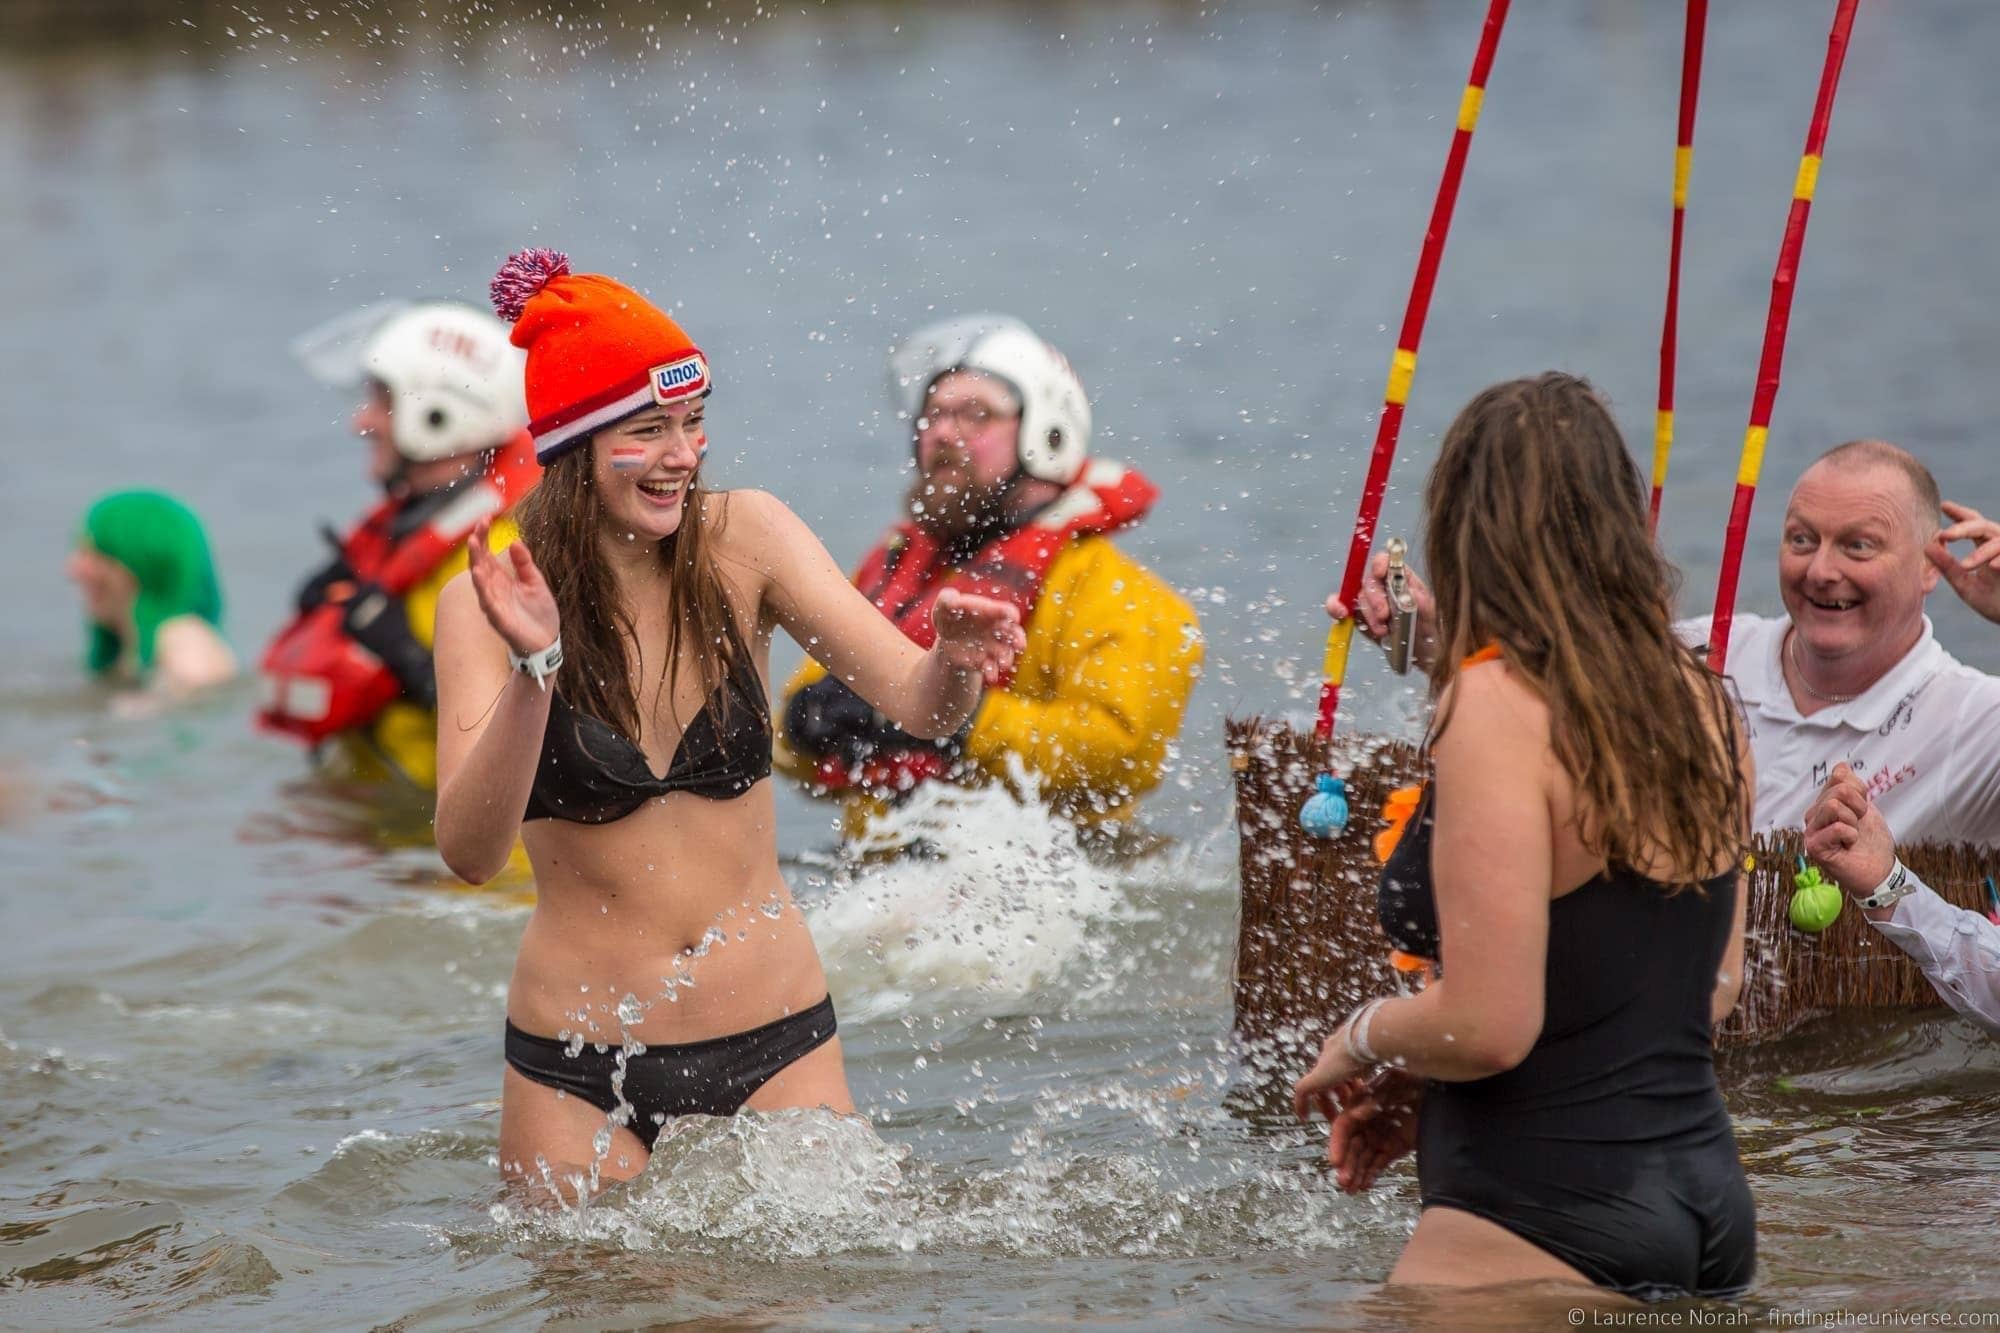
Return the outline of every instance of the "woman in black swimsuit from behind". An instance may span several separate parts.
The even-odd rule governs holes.
[[[1649,537],[1644,484],[1606,408],[1582,380],[1553,373],[1484,390],[1454,420],[1426,485],[1426,552],[1437,593],[1420,595],[1418,627],[1438,701],[1428,745],[1434,779],[1383,873],[1381,923],[1394,946],[1436,961],[1436,979],[1414,996],[1372,1000],[1345,1019],[1294,1093],[1301,1117],[1318,1108],[1331,1121],[1329,1153],[1343,1189],[1366,1190],[1386,1164],[1415,1149],[1423,1214],[1389,1281],[1448,1287],[1540,1279],[1594,1284],[1643,1298],[1742,1293],[1755,1271],[1755,1214],[1712,1061],[1711,1027],[1733,1008],[1741,983],[1744,919],[1740,866],[1747,843],[1751,761],[1724,684],[1671,631],[1675,574]],[[1373,637],[1387,626],[1379,578],[1370,579],[1357,613]]]
[[[527,355],[525,392],[544,477],[518,509],[523,540],[494,556],[482,526],[470,543],[471,568],[444,589],[438,610],[439,772],[437,845],[454,872],[479,883],[502,869],[518,830],[539,887],[508,991],[499,1156],[503,1174],[564,1190],[637,1175],[668,1118],[799,1107],[852,1111],[822,965],[777,865],[765,681],[771,635],[780,626],[905,730],[928,739],[954,734],[1024,641],[1012,606],[963,595],[939,603],[932,649],[920,650],[854,589],[818,540],[781,501],[758,491],[711,492],[701,483],[710,366],[685,331],[633,290],[604,276],[571,274],[564,256],[533,250],[511,258],[494,282],[495,302]]]

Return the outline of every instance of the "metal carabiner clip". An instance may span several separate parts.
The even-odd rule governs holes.
[[[1406,543],[1400,538],[1390,538],[1386,548],[1388,564],[1385,581],[1390,608],[1390,620],[1385,644],[1390,670],[1399,675],[1406,674],[1409,670],[1417,602],[1411,587],[1406,560]]]

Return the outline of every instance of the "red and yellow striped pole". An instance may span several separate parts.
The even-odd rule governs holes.
[[[1834,99],[1859,0],[1839,0],[1829,37],[1828,50],[1776,266],[1762,352],[1727,531],[1710,634],[1708,664],[1719,673],[1725,665],[1741,559],[1779,381],[1797,269],[1824,150]]]
[[[1416,365],[1417,353],[1472,136],[1481,108],[1486,83],[1510,0],[1490,0],[1434,207],[1422,246],[1412,290],[1392,361],[1384,402],[1340,589],[1340,601],[1352,611],[1357,602]],[[1332,735],[1354,627],[1352,614],[1334,625],[1327,640],[1316,732],[1323,739]]]
[[[1679,291],[1685,213],[1708,4],[1706,0],[1688,0],[1675,159],[1669,269],[1660,354],[1660,374],[1653,461],[1650,526],[1656,530],[1673,441],[1673,420]]]

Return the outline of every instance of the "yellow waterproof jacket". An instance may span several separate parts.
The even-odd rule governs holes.
[[[1123,553],[1105,536],[1074,541],[1054,558],[1026,628],[1027,642],[1008,688],[987,690],[967,738],[965,754],[987,778],[1006,780],[1011,757],[1018,757],[1054,809],[1086,823],[1130,817],[1140,796],[1159,784],[1166,750],[1179,733],[1205,650],[1193,608],[1156,575]],[[827,673],[809,657],[788,683],[776,715],[782,717],[791,697]],[[787,748],[780,738],[774,759],[781,773],[810,783],[814,766]]]
[[[369,727],[339,734],[327,748],[327,766],[340,775],[366,781],[404,781],[424,791],[434,791],[437,784],[436,734],[437,713],[401,698],[385,707]],[[468,567],[469,557],[461,544],[431,574],[408,589],[403,598],[411,633],[428,650],[435,642],[437,601],[446,583]],[[511,513],[494,518],[490,533],[489,549],[503,552],[519,535]]]

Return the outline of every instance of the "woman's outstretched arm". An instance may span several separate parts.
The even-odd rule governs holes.
[[[983,685],[1001,680],[1026,642],[1017,611],[1009,604],[948,590],[940,595],[933,615],[938,639],[928,652],[911,642],[852,585],[813,532],[785,504],[765,492],[730,491],[728,547],[734,558],[750,563],[761,577],[766,618],[782,626],[813,656],[904,731],[927,740],[955,734],[978,706]]]

